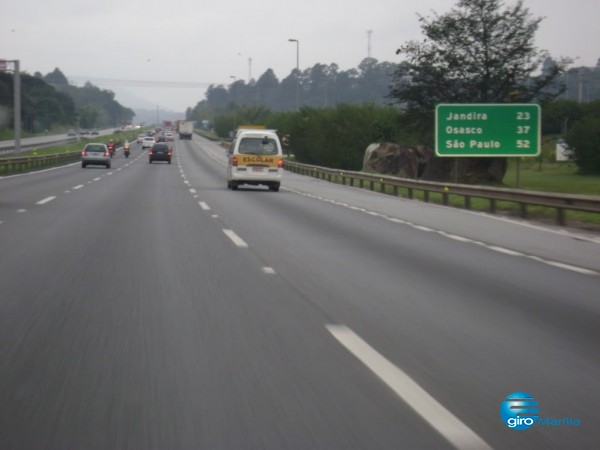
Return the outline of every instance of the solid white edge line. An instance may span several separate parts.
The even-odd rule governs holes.
[[[52,196],[45,198],[37,202],[36,201],[36,205],[42,205],[47,203],[55,199],[57,197],[55,196]]]
[[[490,446],[473,431],[437,401],[401,370],[380,354],[350,329],[343,325],[329,325],[325,327],[341,344],[364,364],[387,385],[420,416],[444,437],[448,441],[457,448],[468,450],[482,449],[491,450]]]
[[[229,229],[223,229],[223,231],[237,247],[243,248],[247,248],[248,247],[247,243],[240,238],[233,230]]]

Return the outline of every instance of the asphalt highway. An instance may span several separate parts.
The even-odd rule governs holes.
[[[193,141],[175,141],[173,163],[150,163],[138,145],[127,160],[119,151],[110,168],[74,165],[0,179],[0,449],[53,449],[596,449],[600,443],[600,236],[400,199],[287,173],[278,194],[259,186],[227,190],[224,150],[216,144],[195,136]],[[524,430],[510,429],[500,416],[500,407],[508,394],[529,392],[538,403],[542,419],[561,419],[560,425],[538,424]]]

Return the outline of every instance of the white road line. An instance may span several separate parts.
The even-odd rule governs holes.
[[[24,213],[28,211],[25,209],[18,209],[17,212],[17,213],[21,214],[22,213]]]
[[[92,180],[93,181],[97,181],[101,180],[101,177],[97,177]]]
[[[491,447],[472,430],[432,397],[405,373],[380,354],[350,329],[343,325],[325,325],[328,330],[341,344],[364,364],[401,398],[420,416],[444,437],[448,441],[458,449],[491,449]]]
[[[46,198],[45,198],[37,202],[36,201],[36,205],[43,205],[55,199],[57,197],[55,196],[51,196]]]
[[[80,189],[84,187],[85,186],[81,184],[76,186],[75,186],[70,189],[76,190]]]
[[[263,273],[271,275],[271,274],[275,274],[275,270],[273,268],[269,267],[263,267],[262,270]]]
[[[206,211],[210,210],[210,207],[207,205],[208,204],[202,201],[199,201],[198,203],[201,209]]]
[[[189,192],[193,194],[196,194],[197,190],[196,192],[196,189],[192,188],[189,188]]]
[[[223,229],[223,231],[232,241],[237,247],[243,248],[247,248],[248,244],[239,237],[233,230],[229,229]]]
[[[353,207],[347,207],[351,209],[355,209],[373,216],[377,216],[394,223],[408,226],[421,231],[435,233],[450,239],[465,243],[476,244],[493,251],[516,257],[521,257],[530,259],[537,262],[565,270],[568,270],[582,274],[594,276],[600,276],[600,272],[582,267],[563,263],[547,259],[513,250],[474,240],[466,237],[453,234],[437,229],[415,224],[404,220],[387,216],[383,214],[375,213],[371,211]],[[285,188],[289,191],[303,196],[343,206],[345,204],[333,200],[329,200],[319,196],[289,188]],[[581,239],[596,243],[594,240],[582,238]],[[492,216],[488,216],[484,214],[483,216],[495,218]],[[537,228],[544,230],[544,228],[538,227]],[[510,221],[518,224],[519,222]],[[570,236],[576,237],[574,234]],[[469,213],[475,213],[471,211]]]
[[[557,261],[545,260],[534,256],[530,256],[529,258],[548,265],[586,275],[599,275],[599,273],[595,271],[588,269],[580,267],[558,262]]]

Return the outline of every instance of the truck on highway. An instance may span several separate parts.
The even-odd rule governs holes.
[[[193,130],[194,122],[192,121],[180,121],[179,123],[179,127],[178,131],[180,140],[181,139],[192,139]]]

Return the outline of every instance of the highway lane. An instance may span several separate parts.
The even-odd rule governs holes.
[[[0,188],[23,193],[11,203],[0,202],[0,270],[3,292],[0,302],[0,441],[10,448],[465,448],[482,448],[482,440],[493,448],[594,448],[600,437],[593,424],[598,410],[598,318],[595,238],[539,229],[340,187],[290,174],[279,194],[257,189],[227,191],[222,151],[206,141],[178,141],[174,165],[148,164],[138,151],[131,161],[115,158],[115,170],[68,168],[40,175],[40,182],[0,179]],[[535,427],[525,431],[510,430],[499,420],[499,405],[506,395],[521,390],[535,395],[545,415],[580,417],[582,427]],[[526,240],[523,256],[497,251],[496,246],[519,246]],[[419,389],[433,396],[437,403],[432,412]],[[442,435],[449,419],[458,440]],[[372,354],[369,348],[388,359],[393,369]],[[407,381],[394,385],[405,373],[419,385]],[[35,205],[35,199],[56,196],[47,203]],[[550,239],[561,251],[544,248]],[[568,265],[562,268],[547,263],[556,260]],[[438,411],[444,407],[458,423]]]

